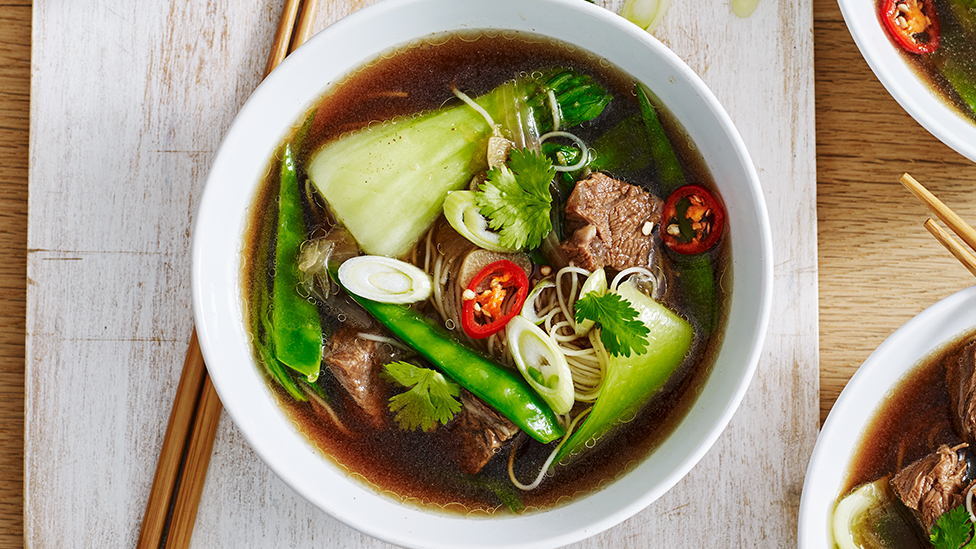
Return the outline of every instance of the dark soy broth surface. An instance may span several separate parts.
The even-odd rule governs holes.
[[[897,384],[889,398],[879,407],[859,443],[850,466],[843,494],[860,485],[893,474],[903,467],[932,452],[941,444],[954,445],[960,440],[953,430],[950,416],[949,397],[946,384],[946,371],[945,360],[974,338],[972,332],[939,349],[924,359]]]
[[[632,79],[583,51],[524,34],[494,36],[472,31],[462,36],[443,36],[368,64],[329,90],[309,112],[312,119],[308,135],[297,155],[299,174],[308,157],[325,142],[366,125],[437,108],[455,99],[450,90],[452,84],[473,97],[523,73],[553,66],[573,67],[598,78],[615,95],[611,105],[600,118],[573,130],[588,142],[621,120],[638,112]],[[508,445],[474,479],[462,474],[443,450],[443,428],[433,433],[406,432],[393,428],[377,430],[366,425],[340,397],[333,405],[353,436],[339,432],[318,403],[294,401],[275,384],[270,383],[280,403],[311,443],[345,471],[381,492],[411,504],[461,513],[491,513],[504,508],[494,490],[503,485],[514,492],[507,473]],[[557,466],[537,490],[517,492],[527,510],[550,508],[608,484],[645,458],[675,429],[695,400],[711,370],[724,327],[727,299],[718,283],[720,326],[711,337],[697,337],[686,359],[659,394],[608,443],[604,441],[569,464]],[[266,280],[268,268],[248,268],[264,257],[274,230],[266,212],[276,203],[278,160],[272,160],[268,178],[256,195],[244,256],[243,278],[246,296]],[[690,181],[714,188],[700,158],[674,121],[664,121]],[[515,473],[524,483],[535,477],[555,445],[541,445],[525,437],[518,446]],[[718,262],[717,278],[729,285],[729,245],[724,242],[714,256]],[[628,182],[656,192],[653,175],[640,174],[638,179],[628,174]],[[683,298],[680,291],[670,293],[669,307],[680,312]],[[335,384],[324,367],[319,383],[328,392]]]

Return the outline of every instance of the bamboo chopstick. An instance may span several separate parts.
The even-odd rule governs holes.
[[[925,221],[924,226],[955,258],[976,277],[976,257],[960,244],[946,231],[940,227],[930,218]]]
[[[906,173],[900,178],[900,182],[971,248],[976,250],[976,230],[930,192],[910,175]],[[976,255],[962,246],[946,231],[940,227],[930,218],[924,224],[925,228],[959,261],[976,277]]]
[[[165,549],[184,549],[189,545],[222,408],[219,398],[207,373],[195,328],[192,334],[169,420],[137,544],[137,549],[159,549],[165,531],[166,535]],[[309,38],[314,21],[318,0],[286,0],[264,72],[264,78],[289,54]]]
[[[158,549],[165,526],[171,500],[178,476],[185,444],[194,421],[195,405],[200,396],[206,372],[195,329],[192,334],[159,458],[137,545],[137,549]]]

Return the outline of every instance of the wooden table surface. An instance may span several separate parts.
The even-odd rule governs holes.
[[[892,331],[930,304],[972,283],[971,277],[921,227],[928,213],[896,182],[901,173],[910,172],[965,218],[976,221],[976,198],[967,190],[976,180],[976,165],[944,146],[913,121],[886,92],[859,55],[833,0],[814,0],[817,163],[821,420],[825,417],[841,389],[859,365]],[[24,355],[26,276],[28,145],[31,9],[29,0],[0,1],[0,548],[23,547],[23,497]]]

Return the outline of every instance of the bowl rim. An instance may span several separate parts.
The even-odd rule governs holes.
[[[937,139],[971,161],[976,162],[976,122],[968,119],[922,81],[884,30],[875,5],[876,0],[837,0],[847,27],[862,56],[887,91],[910,116]]]
[[[976,328],[976,284],[947,296],[922,311],[895,331],[863,362],[842,391],[828,415],[809,460],[801,495],[798,525],[799,548],[804,549],[822,549],[833,546],[829,520],[833,506],[847,477],[849,464],[867,426],[879,409],[881,401],[910,373],[934,352]]]
[[[668,66],[671,82],[687,86],[688,100],[709,111],[714,118],[707,123],[722,133],[716,152],[734,159],[725,170],[744,181],[739,204],[730,204],[730,220],[741,220],[735,231],[753,230],[749,239],[738,237],[733,248],[734,283],[752,288],[750,302],[732,295],[730,309],[743,312],[750,321],[730,347],[736,349],[737,368],[711,373],[704,390],[715,392],[718,397],[694,406],[675,430],[702,414],[710,420],[678,453],[666,442],[634,469],[646,470],[651,460],[667,466],[667,473],[650,489],[619,482],[546,512],[483,520],[426,512],[377,496],[348,478],[337,480],[321,469],[328,461],[309,447],[283,460],[278,454],[280,445],[293,444],[297,433],[270,432],[255,415],[268,406],[250,387],[242,391],[236,366],[220,346],[227,333],[240,338],[240,290],[225,283],[236,276],[239,265],[220,264],[216,259],[215,228],[229,208],[226,175],[240,169],[234,162],[263,150],[244,136],[259,129],[272,134],[276,145],[299,116],[318,96],[304,97],[288,82],[308,68],[327,45],[355,34],[360,27],[380,20],[401,21],[418,8],[465,12],[450,29],[484,28],[486,21],[502,21],[503,16],[470,16],[478,10],[450,0],[385,0],[358,11],[328,27],[291,55],[262,83],[243,106],[218,149],[201,199],[192,235],[192,280],[194,311],[200,345],[225,408],[249,444],[278,477],[307,500],[340,521],[378,539],[409,547],[530,547],[564,545],[592,536],[629,518],[666,492],[688,473],[715,442],[738,407],[756,371],[771,311],[773,275],[772,240],[767,211],[757,171],[731,119],[705,84],[678,56],[649,34],[608,10],[577,0],[498,0],[493,8],[511,7],[513,28],[553,36],[532,17],[539,10],[557,10],[569,17],[582,17],[588,28],[612,29],[618,40],[639,45],[642,50],[628,53],[628,62],[646,64],[649,51],[656,56],[651,62]],[[356,515],[358,499],[368,499],[382,510],[386,523],[364,522]],[[326,505],[321,498],[322,489],[343,490],[354,483],[351,505]],[[235,303],[238,318],[224,319],[214,314],[216,303]],[[500,521],[522,533],[523,538],[491,536]],[[319,471],[329,481],[298,479],[294,469]],[[564,527],[558,531],[536,531],[542,515]],[[430,538],[432,523],[446,527],[455,537]],[[582,512],[580,502],[599,507],[600,513]],[[289,112],[288,124],[266,121]],[[739,255],[751,257],[754,264],[739,264]],[[278,429],[287,424],[279,416],[272,419]],[[290,103],[290,108],[280,107],[273,102]],[[710,166],[716,180],[723,176]],[[240,237],[223,237],[239,243]]]

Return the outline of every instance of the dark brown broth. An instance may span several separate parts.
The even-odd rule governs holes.
[[[451,83],[474,97],[516,76],[515,71],[541,69],[554,65],[569,66],[597,76],[615,94],[610,110],[600,121],[573,130],[589,142],[620,119],[637,111],[632,79],[610,69],[589,54],[529,36],[472,40],[474,33],[461,38],[455,37],[437,46],[425,44],[370,65],[347,78],[318,101],[305,146],[297,155],[300,165],[327,140],[367,124],[438,107],[452,98]],[[336,403],[338,412],[352,431],[367,433],[354,439],[339,434],[315,403],[297,403],[272,383],[281,404],[310,442],[336,463],[377,489],[410,502],[436,506],[463,513],[492,511],[500,505],[488,489],[458,481],[458,468],[441,452],[441,434],[406,433],[395,429],[381,431],[369,430],[351,410],[344,410],[343,398]],[[707,340],[697,340],[688,358],[661,393],[608,444],[602,443],[569,465],[557,467],[538,490],[519,493],[528,509],[552,507],[608,484],[642,460],[669,435],[687,413],[710,372],[722,336],[716,334]],[[275,203],[277,160],[258,193],[248,234],[245,266],[253,263],[267,245],[268,223],[264,210]],[[553,446],[522,442],[515,465],[517,476],[525,482],[536,474]],[[712,187],[702,160],[696,156],[686,138],[674,140],[692,182]],[[500,480],[507,485],[507,449],[489,463],[479,476]],[[243,280],[248,293],[264,282],[262,269],[245,270]],[[720,250],[719,277],[730,278],[727,243]],[[674,135],[679,135],[672,121],[664,120]],[[651,181],[629,181],[653,188]],[[719,290],[722,304],[728,298]],[[724,325],[725,305],[720,324]]]
[[[858,444],[849,468],[843,494],[862,484],[893,474],[902,467],[934,451],[942,443],[953,445],[961,440],[954,432],[951,421],[948,392],[945,379],[946,368],[944,361],[972,339],[974,334],[970,333],[940,348],[925,358],[896,385],[890,397],[879,406]]]

